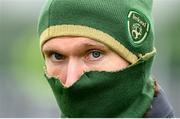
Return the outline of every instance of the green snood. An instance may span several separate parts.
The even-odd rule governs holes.
[[[83,74],[79,80],[72,86],[68,88],[63,87],[59,80],[55,78],[47,78],[56,98],[57,102],[64,117],[79,117],[77,118],[90,117],[119,117],[143,117],[144,114],[149,108],[153,99],[154,91],[153,87],[154,83],[150,76],[150,72],[153,59],[153,56],[147,60],[141,60],[137,63],[128,67],[128,68],[116,72],[94,71],[87,72]]]

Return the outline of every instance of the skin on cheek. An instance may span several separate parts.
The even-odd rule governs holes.
[[[46,59],[45,61],[46,67],[46,71],[48,76],[58,77],[59,78],[63,79],[66,77],[62,74],[64,73],[61,71],[59,66],[58,65],[56,66]]]
[[[96,64],[89,66],[89,69],[92,69],[93,66],[93,70],[100,71],[118,71],[127,67],[129,64],[128,62],[115,53],[113,52],[109,52],[111,53],[106,54],[101,61]]]
[[[56,66],[49,66],[51,65],[47,66],[47,71],[48,75],[57,77],[62,83],[65,83],[65,79],[66,77],[64,73],[64,71],[60,70],[60,68]]]
[[[123,69],[129,65],[123,65],[119,63],[113,62],[109,63],[111,62],[109,62],[104,65],[102,66],[104,67],[99,66],[99,67],[94,68],[94,70],[99,71],[111,71],[109,72],[114,71],[118,71],[122,69]]]

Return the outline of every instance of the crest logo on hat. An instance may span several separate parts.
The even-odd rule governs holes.
[[[147,19],[144,15],[139,13],[135,11],[130,11],[128,15],[128,31],[131,38],[131,42],[135,45],[139,45],[140,44],[144,41],[147,36],[149,29],[149,24]]]

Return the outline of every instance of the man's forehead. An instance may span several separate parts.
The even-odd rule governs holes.
[[[43,46],[43,51],[56,50],[65,50],[67,51],[71,49],[74,50],[79,50],[91,48],[97,48],[95,47],[106,49],[110,49],[107,46],[97,41],[93,40],[89,38],[83,37],[55,37],[57,38],[53,38],[46,42]]]
[[[90,38],[84,37],[72,36],[68,36],[70,37],[56,37],[49,40],[52,41],[62,43],[70,43],[68,42],[75,44],[79,44],[79,43],[87,45],[99,45],[106,46],[104,44],[99,42],[99,41],[94,40]]]

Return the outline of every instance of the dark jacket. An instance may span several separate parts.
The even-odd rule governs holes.
[[[157,96],[154,96],[154,99],[151,106],[149,110],[145,115],[144,117],[149,118],[174,118],[175,116],[174,117],[174,112],[172,107],[168,100],[166,95],[162,88],[160,87],[158,91]]]

